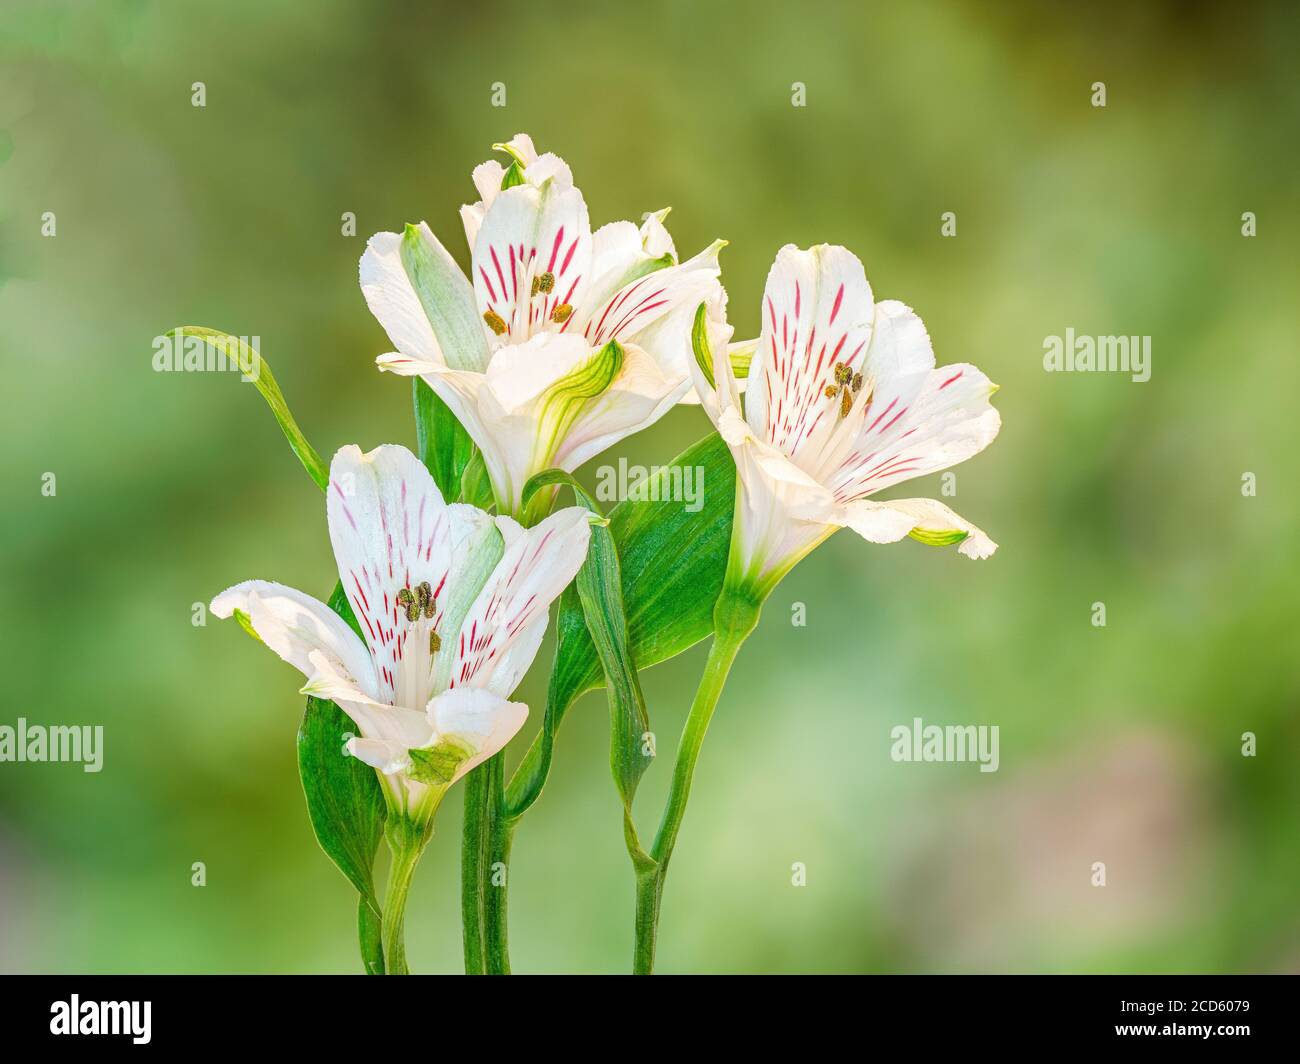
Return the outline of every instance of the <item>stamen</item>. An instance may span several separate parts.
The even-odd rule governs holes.
[[[534,277],[531,283],[530,292],[530,298],[536,296],[540,290],[540,278]]]
[[[417,601],[423,609],[432,598],[432,590],[428,581],[423,581],[416,587],[416,595]]]
[[[536,281],[537,288],[540,292],[549,294],[553,289],[555,284],[555,275],[549,271],[542,274]]]
[[[408,587],[404,587],[397,592],[396,599],[398,605],[405,609],[414,601],[414,597],[411,591]]]
[[[824,390],[825,397],[829,399],[833,399],[837,396],[839,389],[835,384],[828,384]]]
[[[506,324],[502,318],[493,311],[489,310],[484,313],[483,318],[486,323],[497,336],[504,334],[507,330]]]
[[[571,315],[573,311],[573,307],[566,303],[557,305],[553,310],[550,317],[553,322],[560,324],[566,321]]]
[[[837,363],[834,367],[834,378],[837,384],[843,385],[849,383],[853,376],[852,370],[847,364],[841,363]]]
[[[863,383],[863,378],[861,373],[854,373],[851,384],[852,389],[855,394],[861,390]]]
[[[441,640],[439,634],[435,631],[430,630],[430,634],[429,646],[431,654],[435,654],[441,650]]]
[[[417,621],[420,615],[420,607],[415,601],[411,601],[406,608],[406,615],[408,622],[413,623]]]
[[[841,393],[840,402],[840,418],[842,419],[847,417],[853,405],[853,398],[852,394],[848,388],[844,388]]]

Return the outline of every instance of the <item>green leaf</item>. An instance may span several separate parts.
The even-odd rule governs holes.
[[[327,489],[329,477],[328,467],[302,433],[287,405],[270,368],[259,352],[241,339],[209,328],[193,326],[181,326],[166,334],[184,344],[186,336],[196,338],[231,360],[236,361],[245,378],[250,379],[266,401],[295,453],[305,469],[322,491]]]
[[[462,478],[468,465],[478,452],[471,438],[444,402],[425,381],[417,377],[413,382],[413,401],[416,427],[417,453],[432,475],[445,500],[452,502],[461,500]]]
[[[383,792],[373,769],[343,751],[347,737],[356,733],[356,725],[334,702],[309,697],[297,741],[300,775],[313,830],[322,849],[357,890],[363,902],[377,921],[381,911],[373,880],[373,864],[382,838],[387,812]],[[340,585],[336,585],[328,603],[355,630],[358,625]],[[367,949],[365,921],[359,920],[363,950]],[[368,970],[374,965],[373,953],[365,956]]]
[[[635,498],[623,501],[610,511],[608,528],[617,549],[630,656],[640,670],[674,657],[712,633],[714,604],[722,587],[730,541],[735,492],[735,466],[727,445],[714,433],[692,446],[648,479]],[[536,800],[549,773],[554,737],[565,712],[579,696],[604,684],[601,664],[587,627],[576,586],[562,594],[557,617],[557,644],[543,726],[512,779],[508,793],[509,815],[518,817]],[[688,501],[673,501],[688,483],[703,491],[698,506]]]
[[[607,523],[593,524],[587,556],[574,583],[592,645],[601,666],[609,693],[611,736],[611,770],[628,814],[638,782],[651,761],[642,753],[643,737],[650,727],[644,697],[629,646],[617,548]],[[578,501],[597,517],[604,518],[599,507],[568,472],[551,469],[533,477],[523,489],[522,500],[525,507],[537,490],[548,485],[569,485]]]
[[[366,898],[359,895],[358,902],[358,937],[366,974],[371,975],[385,975],[385,965],[382,942],[382,920],[371,908]]]
[[[423,308],[447,365],[454,369],[482,371],[489,362],[489,350],[472,285],[448,252],[437,240],[427,225],[406,225],[399,251],[400,259]]]

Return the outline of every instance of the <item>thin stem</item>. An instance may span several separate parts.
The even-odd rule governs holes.
[[[757,623],[759,606],[745,596],[725,587],[715,610],[715,634],[707,662],[680,740],[670,792],[661,823],[650,853],[653,863],[637,871],[634,974],[648,974],[653,971],[664,881],[685,812],[695,769],[708,727],[732,665],[742,644]]]
[[[464,828],[462,851],[462,912],[465,970],[467,974],[509,974],[506,874],[512,831],[505,815],[504,788],[504,754],[498,753],[474,769],[466,778]]]
[[[400,823],[388,834],[392,858],[383,908],[382,933],[386,973],[391,974],[409,974],[404,947],[404,914],[409,890],[418,861],[423,849],[424,841],[410,823]]]

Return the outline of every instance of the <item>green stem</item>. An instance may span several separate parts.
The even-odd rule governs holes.
[[[383,908],[382,935],[386,973],[391,974],[409,974],[404,947],[404,914],[409,890],[417,863],[427,840],[427,833],[405,819],[391,820],[386,832],[392,856]]]
[[[462,850],[462,912],[465,970],[467,974],[509,974],[507,915],[508,883],[504,870],[508,862],[512,831],[505,814],[504,791],[504,755],[499,753],[477,767],[466,777],[464,827]],[[499,885],[494,885],[494,865],[500,867]]]
[[[670,792],[659,829],[650,852],[653,864],[639,868],[637,874],[634,974],[649,974],[653,971],[664,882],[685,812],[695,769],[709,724],[739,649],[758,621],[759,605],[750,596],[733,588],[725,587],[715,609],[715,634],[706,665],[681,737]]]

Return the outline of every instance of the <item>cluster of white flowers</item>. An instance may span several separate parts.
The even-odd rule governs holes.
[[[509,742],[524,723],[528,708],[509,699],[538,652],[552,603],[582,567],[590,536],[589,513],[578,507],[539,513],[523,496],[530,477],[553,468],[569,472],[682,403],[699,404],[732,452],[738,473],[727,587],[758,604],[796,563],[839,527],[881,544],[908,536],[982,559],[996,550],[988,536],[935,499],[876,500],[879,492],[970,458],[994,440],[1001,421],[989,401],[996,387],[972,364],[938,367],[925,326],[909,306],[875,299],[860,261],[842,246],[782,247],[767,276],[757,339],[733,343],[718,257],[722,240],[681,261],[660,212],[591,229],[586,203],[566,163],[521,134],[499,148],[508,162],[483,162],[472,174],[480,199],[460,211],[472,263],[469,278],[425,223],[371,237],[360,263],[361,292],[397,350],[377,359],[380,369],[422,378],[456,417],[481,454],[498,515],[444,498],[425,466],[404,447],[342,448],[331,464],[326,510],[340,580],[362,635],[324,603],[279,584],[250,581],[221,593],[211,607],[221,618],[233,615],[308,679],[302,691],[337,702],[361,731],[347,750],[380,773],[391,807],[417,822],[430,818],[446,788]]]

